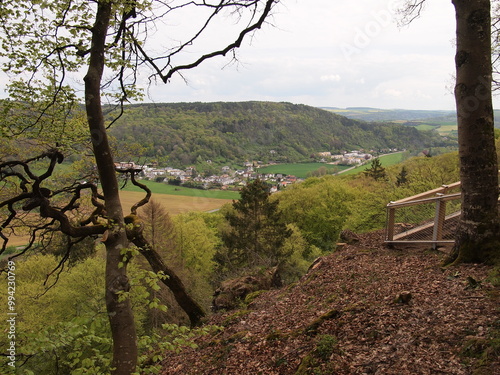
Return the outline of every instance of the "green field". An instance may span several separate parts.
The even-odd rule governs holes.
[[[457,121],[435,120],[436,121],[423,122],[419,125],[415,127],[419,130],[436,130],[440,135],[445,136],[451,136],[456,135],[457,127]]]
[[[400,163],[402,160],[403,156],[403,152],[399,152],[397,153],[389,154],[378,157],[383,167],[385,167]],[[361,172],[369,168],[370,168],[371,164],[369,161],[368,163],[355,168],[343,173],[343,175],[347,175],[354,174]]]
[[[440,135],[450,135],[455,134],[456,136],[457,130],[457,126],[456,124],[452,124],[450,125],[442,125],[440,126],[436,129]]]
[[[182,213],[193,211],[200,211],[207,212],[216,210],[223,206],[224,204],[232,202],[232,200],[226,199],[210,198],[198,196],[186,196],[153,193],[151,200],[158,203],[171,215],[176,215]],[[138,202],[144,197],[144,194],[139,192],[121,191],[120,196],[125,214],[129,213],[131,207]]]
[[[139,182],[145,185],[155,194],[164,194],[180,196],[186,196],[203,198],[222,199],[239,199],[239,193],[234,191],[212,190],[206,190],[187,188],[181,186],[177,186],[145,180],[140,180]],[[128,182],[126,186],[121,190],[133,192],[142,192],[143,190],[129,182]]]
[[[426,130],[433,130],[437,128],[433,125],[426,124],[422,124],[420,125],[419,125],[415,127],[416,129],[425,131]]]
[[[326,167],[329,172],[333,173],[344,170],[348,168],[347,166],[341,166],[322,163],[295,163],[293,164],[281,164],[273,165],[261,168],[258,169],[258,173],[262,174],[269,173],[273,174],[280,173],[286,175],[293,175],[299,178],[307,178],[309,173],[317,170],[322,167]]]
[[[317,170],[321,167],[325,167],[331,171],[341,171],[351,168],[348,166],[342,166],[320,163],[298,163],[296,164],[279,164],[261,168],[257,171],[260,173],[279,173],[296,176],[300,178],[306,178],[309,172]],[[403,152],[385,155],[384,155],[379,158],[383,166],[388,166],[399,163],[402,161]],[[349,170],[341,174],[356,174],[370,167],[370,161],[366,164]]]

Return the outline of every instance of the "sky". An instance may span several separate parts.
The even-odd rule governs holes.
[[[144,102],[186,102],[241,101],[256,100],[304,104],[319,107],[371,107],[389,109],[454,110],[454,97],[455,13],[451,0],[426,0],[422,15],[408,26],[400,27],[396,24],[401,18],[397,11],[404,0],[280,0],[269,23],[262,27],[237,50],[237,63],[230,63],[230,58],[215,58],[194,69],[183,72],[183,78],[175,75],[168,84],[158,83],[149,85],[146,73],[139,77],[146,95]],[[187,10],[173,18],[164,21],[148,32],[154,48],[171,47],[186,35],[191,25],[195,30],[205,17]],[[204,40],[201,48],[184,55],[185,59],[197,58],[203,52],[218,50],[235,40],[234,31],[240,31],[241,24],[225,24]],[[494,108],[500,108],[500,97],[494,99]],[[5,77],[0,75],[0,87],[4,85]],[[82,83],[80,77],[74,81]]]
[[[228,60],[222,58],[211,61],[185,74],[186,82],[178,76],[166,85],[160,84],[148,88],[148,101],[162,102],[223,101],[243,101],[250,100],[283,101],[320,107],[365,107],[433,110],[438,109],[449,110],[454,108],[453,88],[454,66],[455,15],[451,0],[428,0],[420,18],[413,21],[409,26],[399,27],[396,22],[401,18],[396,11],[401,2],[397,0],[282,0],[275,10],[271,25],[267,25],[257,32],[250,42],[244,44],[238,52],[238,63],[227,65]]]

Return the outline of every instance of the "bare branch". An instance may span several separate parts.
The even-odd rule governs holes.
[[[155,73],[150,78],[151,80],[155,76],[159,77],[166,84],[174,74],[197,67],[205,61],[218,56],[225,56],[230,52],[240,47],[246,36],[261,28],[270,14],[273,8],[280,0],[266,0],[265,5],[256,21],[251,23],[257,15],[257,6],[262,1],[258,0],[245,2],[239,1],[227,1],[223,0],[216,4],[208,4],[205,0],[201,3],[192,1],[175,7],[170,7],[170,11],[176,9],[190,5],[210,7],[214,8],[213,12],[208,16],[205,22],[195,34],[189,39],[176,48],[171,51],[166,55],[159,57],[153,57],[149,55],[139,42],[131,35],[128,36],[134,40],[134,46],[137,50],[143,62],[149,65]],[[227,45],[225,48],[209,53],[203,55],[193,62],[185,65],[172,66],[171,60],[173,56],[177,55],[187,47],[192,45],[206,29],[209,24],[220,11],[227,7],[236,7],[235,13],[241,8],[255,8],[249,25],[241,31],[235,41]],[[163,68],[156,62],[160,60],[167,60]]]
[[[399,12],[401,16],[399,23],[402,26],[407,26],[417,18],[420,17],[422,11],[423,11],[425,0],[407,0]]]

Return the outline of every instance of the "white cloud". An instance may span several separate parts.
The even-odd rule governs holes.
[[[320,77],[320,80],[324,82],[329,81],[334,82],[338,82],[342,79],[341,78],[338,74],[333,74],[331,75],[324,75]]]
[[[384,94],[391,97],[400,97],[404,94],[399,90],[393,89],[386,89],[385,91],[384,89]]]

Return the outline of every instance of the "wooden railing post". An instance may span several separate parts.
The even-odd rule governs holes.
[[[387,241],[393,241],[395,232],[395,208],[391,207],[388,207],[387,226]]]
[[[433,249],[436,249],[439,241],[442,239],[442,235],[443,229],[446,213],[446,201],[442,199],[438,199],[436,202],[436,207],[434,223],[432,242],[433,240]],[[443,194],[436,194],[439,196],[443,196]]]

